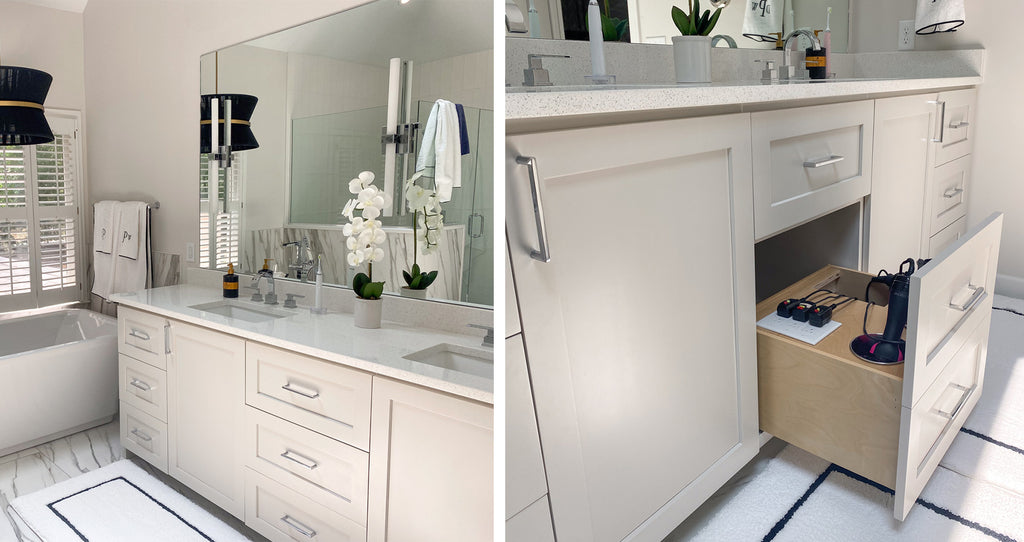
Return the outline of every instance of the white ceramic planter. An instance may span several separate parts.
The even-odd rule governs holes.
[[[680,83],[709,83],[711,79],[711,38],[707,36],[675,36],[672,38],[676,80]]]
[[[368,329],[375,329],[380,328],[382,315],[382,299],[375,299],[373,300],[356,297],[354,308],[354,322],[356,327]]]
[[[427,299],[427,289],[413,289],[407,286],[402,286],[400,292],[401,296],[408,297],[418,299]]]

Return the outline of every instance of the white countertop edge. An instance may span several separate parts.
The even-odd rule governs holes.
[[[647,111],[698,107],[777,102],[781,101],[892,93],[977,85],[982,83],[982,76],[949,77],[766,85],[632,88],[603,90],[598,88],[560,91],[506,92],[506,120],[533,119],[551,117]]]
[[[424,375],[353,357],[337,352],[322,349],[306,344],[300,343],[215,321],[162,306],[151,304],[131,294],[114,294],[110,300],[122,305],[242,338],[251,340],[297,353],[303,354],[371,373],[477,401],[493,406],[494,402],[494,393],[469,385]],[[439,332],[439,341],[450,341],[453,334]],[[465,336],[472,340],[478,340],[477,337]],[[471,343],[464,346],[480,346]]]

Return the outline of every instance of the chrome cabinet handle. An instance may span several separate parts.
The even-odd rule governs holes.
[[[312,399],[319,397],[320,393],[314,390],[308,391],[304,390],[294,386],[290,381],[283,386],[281,388],[287,391]]]
[[[953,188],[946,190],[943,194],[943,198],[952,198],[964,191],[963,188]]]
[[[281,518],[281,521],[285,523],[290,527],[298,532],[308,538],[312,538],[316,536],[316,531],[296,520],[287,514]]]
[[[544,217],[539,175],[537,168],[537,162],[535,157],[518,156],[516,159],[517,164],[528,166],[532,199],[536,221],[536,225],[538,237],[539,250],[531,251],[531,258],[547,263],[551,260]]]
[[[965,121],[959,121],[955,123],[950,123],[949,128],[952,129],[957,129],[967,127],[970,125],[969,122]]]
[[[283,453],[279,455],[284,458],[300,465],[310,470],[317,469],[318,463],[291,450],[287,450]]]
[[[131,380],[130,385],[131,385],[143,391],[151,391],[153,388],[143,381],[137,379],[133,377]]]
[[[939,125],[939,134],[938,138],[932,138],[932,142],[938,143],[942,143],[944,139],[945,118],[946,108],[946,101],[929,101],[926,103],[938,105],[942,108],[941,109]]]
[[[136,428],[134,428],[129,432],[144,441],[148,442],[152,440],[152,437],[140,431]]]
[[[963,408],[974,389],[975,388],[970,388],[954,383],[950,383],[949,386],[962,392],[962,396],[957,404],[951,412],[947,412],[936,409],[935,412],[941,416],[950,420],[956,417]]]
[[[165,354],[171,354],[170,337],[170,323],[165,324],[164,328],[165,350]]]
[[[846,157],[839,155],[830,155],[829,157],[825,158],[815,161],[806,161],[803,163],[803,167],[808,168],[818,168],[837,163],[843,161]]]
[[[960,305],[950,302],[949,307],[962,312],[966,312],[979,302],[985,292],[985,288],[982,286],[974,286],[969,284],[967,287],[973,290],[973,294],[967,301]]]
[[[148,342],[151,338],[149,334],[141,330],[134,328],[132,328],[129,334],[130,336],[135,337],[141,339]]]

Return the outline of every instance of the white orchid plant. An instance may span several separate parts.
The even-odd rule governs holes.
[[[383,245],[386,239],[386,234],[378,217],[391,205],[391,197],[372,184],[375,177],[371,171],[364,171],[349,182],[349,192],[356,196],[349,200],[341,212],[349,221],[343,228],[343,233],[347,238],[346,245],[348,250],[347,262],[352,268],[367,263],[368,273],[357,273],[353,280],[353,289],[358,297],[365,299],[379,299],[383,292],[384,281],[372,282],[372,262],[382,259],[384,255]],[[360,211],[358,217],[355,211]]]
[[[417,256],[420,252],[424,255],[431,254],[437,250],[443,224],[443,218],[441,204],[435,190],[426,188],[415,183],[423,175],[424,171],[419,171],[406,181],[404,188],[408,209],[413,212],[413,230],[414,234],[413,263],[411,271],[403,271],[403,276],[409,288],[415,290],[423,290],[432,284],[437,277],[438,271],[422,272],[417,262]]]

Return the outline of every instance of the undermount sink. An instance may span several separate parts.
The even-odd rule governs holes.
[[[404,356],[402,358],[426,364],[443,369],[469,374],[493,380],[494,367],[493,362],[493,350],[469,347],[446,343],[442,343]]]
[[[273,309],[246,305],[237,302],[224,300],[190,306],[190,308],[243,321],[256,323],[269,321],[280,318],[291,316],[291,313],[286,312]]]

